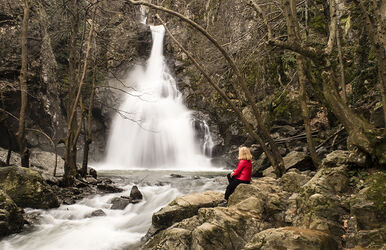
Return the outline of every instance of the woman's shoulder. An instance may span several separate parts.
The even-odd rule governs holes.
[[[251,164],[251,160],[248,160],[242,159],[238,161],[240,162],[238,163],[245,164]]]

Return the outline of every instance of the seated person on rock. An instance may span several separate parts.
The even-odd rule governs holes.
[[[236,169],[229,174],[227,175],[229,184],[228,185],[226,189],[225,196],[225,200],[219,205],[226,205],[230,195],[232,194],[238,185],[242,183],[249,184],[250,184],[251,177],[252,173],[252,166],[251,159],[252,161],[252,156],[249,149],[246,147],[240,147],[239,150],[239,162]]]

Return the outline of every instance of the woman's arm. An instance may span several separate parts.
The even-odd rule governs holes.
[[[231,177],[234,176],[235,176],[239,175],[242,170],[246,165],[243,160],[240,160],[236,169],[231,173]]]

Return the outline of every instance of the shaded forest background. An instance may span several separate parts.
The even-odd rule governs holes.
[[[165,24],[170,30],[167,36],[165,52],[169,64],[174,71],[188,107],[197,111],[196,115],[208,121],[215,138],[214,157],[232,158],[235,147],[243,144],[254,145],[255,158],[259,159],[263,151],[279,176],[283,173],[282,156],[293,150],[309,151],[316,167],[323,155],[334,149],[352,149],[362,156],[364,166],[384,166],[386,162],[384,133],[385,119],[384,111],[385,93],[385,3],[381,1],[289,1],[219,1],[153,1],[167,10],[145,3],[149,8],[139,7],[137,1],[50,1],[36,0],[14,1],[2,0],[0,17],[0,92],[1,96],[0,129],[0,146],[19,152],[23,143],[15,137],[22,126],[26,127],[26,149],[37,148],[50,151],[56,149],[65,159],[65,178],[69,186],[76,174],[76,161],[88,159],[88,144],[92,159],[98,160],[102,158],[112,117],[117,112],[130,119],[130,115],[119,112],[119,101],[130,89],[122,80],[129,69],[145,62],[152,44],[149,28],[139,22],[146,15],[148,23]],[[26,42],[25,73],[27,91],[19,91],[23,80],[22,33],[24,25],[28,24],[25,35]],[[25,125],[19,123],[22,104],[21,93],[27,93]],[[203,74],[186,54],[185,48],[207,74]],[[182,13],[182,18],[170,13],[168,9]],[[300,135],[301,141],[285,139]],[[217,47],[208,38],[208,34],[216,41]],[[184,45],[183,49],[173,39]]]

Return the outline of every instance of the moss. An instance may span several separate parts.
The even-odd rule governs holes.
[[[375,206],[381,211],[386,211],[386,196],[385,192],[386,188],[386,174],[383,170],[383,172],[378,172],[371,175],[366,179],[366,184],[369,185],[369,190],[367,193],[367,198],[372,201],[373,201]]]
[[[326,21],[324,17],[325,16],[319,15],[311,19],[310,23],[310,27],[321,33],[326,33]]]

